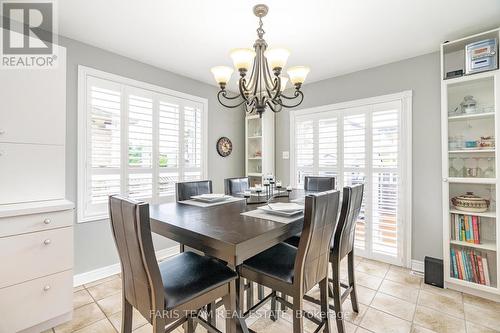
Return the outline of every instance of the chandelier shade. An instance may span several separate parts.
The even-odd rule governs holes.
[[[297,66],[289,68],[287,72],[289,78],[282,75],[290,54],[289,50],[282,48],[269,48],[263,37],[265,33],[263,26],[262,18],[268,14],[268,8],[265,4],[255,5],[253,10],[255,15],[259,18],[259,26],[257,30],[258,37],[254,44],[253,49],[245,48],[233,49],[230,54],[234,67],[239,72],[238,93],[229,93],[226,88],[234,70],[226,66],[215,66],[211,70],[220,89],[217,95],[219,101],[224,107],[235,108],[244,106],[247,113],[262,115],[267,108],[277,113],[284,108],[292,108],[301,104],[304,98],[301,88],[309,72],[309,68],[304,66]],[[289,80],[293,84],[294,90],[289,96],[284,93]]]

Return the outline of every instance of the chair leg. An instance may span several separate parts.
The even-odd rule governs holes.
[[[331,331],[330,328],[329,304],[328,289],[328,278],[327,276],[324,280],[320,281],[319,285],[320,289],[321,314],[321,319],[325,322],[323,331],[324,333],[328,333]]]
[[[121,332],[124,333],[131,333],[132,331],[132,322],[133,308],[132,306],[125,297],[124,295],[122,298],[122,317]]]
[[[226,333],[236,333],[236,316],[235,318],[236,310],[236,284],[234,280],[229,283],[229,294],[223,297],[223,301],[225,309],[226,325]]]
[[[295,296],[293,299],[293,333],[302,333],[303,331],[303,301],[301,296]]]
[[[352,289],[350,293],[350,297],[352,306],[354,312],[359,313],[359,309],[358,304],[356,288],[355,283],[355,279],[354,258],[354,251],[351,251],[348,255],[348,274],[349,286],[353,288]]]
[[[215,302],[212,302],[207,305],[207,322],[208,322],[214,326],[215,326],[216,322],[216,306]]]
[[[181,253],[185,252],[185,248],[184,244],[179,244],[179,252]]]
[[[253,299],[254,301],[254,292],[253,287],[254,289],[254,284],[253,282],[248,280],[249,290],[248,288],[246,297],[247,296],[246,300],[247,304],[247,310],[249,310],[254,304]]]
[[[276,321],[277,319],[276,296],[276,291],[273,290],[272,292],[271,301],[271,307],[270,318],[272,321]]]
[[[344,333],[345,329],[343,319],[343,315],[341,298],[340,279],[339,273],[340,261],[338,257],[334,257],[332,261],[332,276],[333,280],[332,284],[333,288],[333,292],[334,308],[336,321],[337,325],[337,329],[338,333]]]
[[[195,324],[194,320],[192,316],[190,316],[187,321],[187,329],[184,331],[187,333],[194,333],[195,331]]]
[[[166,325],[165,318],[161,316],[155,316],[154,315],[152,324],[153,328],[153,333],[164,333]]]
[[[258,284],[258,299],[259,301],[263,299],[264,297],[264,287],[262,285]]]

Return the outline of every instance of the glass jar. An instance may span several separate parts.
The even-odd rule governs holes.
[[[460,104],[460,108],[462,113],[469,114],[473,114],[477,112],[477,101],[470,95],[466,95],[468,96],[465,96],[463,101]]]

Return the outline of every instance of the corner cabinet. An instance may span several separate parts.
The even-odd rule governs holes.
[[[275,159],[274,150],[275,144],[274,140],[275,124],[275,116],[273,112],[269,110],[263,113],[262,118],[254,114],[247,115],[245,122],[245,164],[246,174],[249,179],[250,186],[257,184],[262,184],[262,177],[269,174],[274,174],[275,166]]]
[[[65,199],[66,191],[65,185],[66,97],[66,49],[57,45],[58,67],[50,69],[14,69],[1,71],[0,80],[0,260],[0,332],[41,332],[72,319],[73,273],[73,238],[74,204]]]
[[[441,44],[442,167],[444,275],[445,287],[500,301],[500,278],[498,270],[500,266],[498,232],[500,225],[498,218],[500,211],[495,199],[499,196],[498,171],[500,166],[497,151],[498,147],[500,88],[500,70],[494,70],[447,79],[445,73],[462,69],[465,74],[465,48],[468,44],[492,38],[500,40],[499,29]]]

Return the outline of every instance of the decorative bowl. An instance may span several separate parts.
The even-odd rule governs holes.
[[[452,205],[458,210],[470,212],[484,212],[488,210],[490,204],[489,200],[482,198],[473,194],[473,192],[467,192],[466,194],[455,197],[451,199]]]

